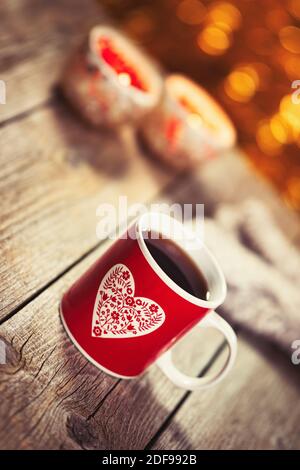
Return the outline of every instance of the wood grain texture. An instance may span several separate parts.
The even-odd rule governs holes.
[[[213,389],[199,394],[192,394],[176,414],[168,427],[161,435],[152,448],[159,449],[300,449],[300,413],[299,390],[300,382],[299,367],[292,365],[289,357],[284,356],[275,349],[253,341],[249,344],[244,337],[240,337],[237,362],[233,370],[223,382]],[[185,438],[178,437],[178,426]]]
[[[7,343],[7,364],[1,366],[0,385],[1,392],[0,409],[0,448],[5,449],[55,449],[59,448],[72,449],[126,449],[143,448],[152,438],[184,395],[185,391],[178,389],[154,366],[140,379],[131,381],[119,381],[104,374],[92,365],[76,350],[67,337],[59,320],[58,307],[61,296],[68,286],[77,279],[108,245],[104,244],[101,249],[89,256],[22,310],[4,323],[0,328],[0,338]],[[194,330],[190,336],[183,339],[183,344],[178,344],[175,360],[186,372],[197,374],[208,363],[213,351],[220,345],[220,336],[213,333]]]
[[[78,45],[91,26],[103,21],[104,15],[99,2],[91,0],[83,4],[81,0],[52,0],[45,5],[44,0],[12,0],[1,2],[0,9],[1,22],[0,41],[0,78],[6,82],[7,96],[6,105],[0,106],[0,122],[4,121],[29,110],[46,102],[53,93],[52,88],[56,85],[67,57],[74,47]]]
[[[64,104],[38,111],[18,122],[6,126],[0,130],[2,149],[0,160],[0,184],[1,206],[0,249],[1,257],[0,318],[2,318],[61,273],[99,242],[96,236],[96,227],[101,217],[96,215],[96,209],[101,204],[112,204],[117,210],[117,217],[124,217],[118,209],[119,196],[127,197],[128,204],[146,202],[159,192],[164,185],[174,177],[143,156],[137,146],[132,131],[127,130],[121,135],[100,132],[86,127],[85,127]],[[119,222],[111,220],[113,227]]]
[[[0,329],[0,335],[7,342],[9,362],[2,371],[0,384],[2,401],[0,407],[1,422],[0,441],[3,448],[68,448],[107,449],[143,448],[159,433],[162,426],[167,422],[167,427],[155,443],[154,448],[215,448],[296,447],[298,443],[297,422],[299,418],[297,404],[299,380],[294,377],[295,370],[286,371],[287,365],[276,351],[265,350],[261,351],[244,343],[240,347],[238,363],[226,382],[213,391],[188,395],[168,382],[157,368],[151,368],[147,374],[137,381],[119,383],[103,374],[87,363],[69,342],[63,331],[58,317],[57,306],[63,291],[101,254],[99,249],[79,264],[25,308],[4,323]],[[199,372],[211,355],[211,336],[201,342],[199,351],[193,349],[194,355],[188,357],[185,346],[179,355],[179,361],[192,372]],[[190,348],[200,343],[196,336],[194,340],[186,338]],[[184,397],[185,400],[173,418],[172,414]],[[199,352],[201,360],[196,362]]]

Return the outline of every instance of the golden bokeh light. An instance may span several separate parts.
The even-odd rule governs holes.
[[[300,77],[300,56],[294,55],[290,55],[287,57],[288,56],[283,57],[283,66],[286,73],[290,80],[294,80],[296,76],[297,77]]]
[[[280,154],[281,149],[282,145],[274,136],[271,130],[270,123],[268,120],[263,120],[258,124],[256,134],[256,141],[258,146],[262,151],[268,155],[272,156],[276,156]]]
[[[250,101],[254,95],[256,91],[259,84],[259,77],[256,71],[253,67],[249,66],[242,66],[231,72],[226,79],[224,83],[224,89],[226,93],[229,97],[235,101],[243,103]]]
[[[198,36],[197,41],[199,47],[206,53],[210,55],[220,55],[225,53],[231,44],[231,36],[218,27],[212,26],[207,26],[202,30]]]
[[[129,33],[155,57],[164,67],[166,71],[176,71],[187,75],[202,85],[219,100],[231,117],[238,132],[240,145],[256,169],[277,187],[282,196],[290,206],[300,211],[299,183],[300,173],[300,104],[296,103],[297,95],[293,83],[300,78],[300,0],[269,0],[265,2],[258,0],[176,0],[144,1],[131,0],[120,2],[109,0],[100,0],[109,4],[117,23],[123,27],[129,25]],[[191,127],[211,126],[197,110],[191,108],[188,120]]]
[[[238,8],[232,4],[228,2],[224,2],[220,1],[221,2],[216,2],[211,5],[207,17],[207,21],[213,25],[225,31],[230,32],[238,29],[242,22],[242,16]]]
[[[280,41],[282,46],[287,50],[293,53],[295,53],[300,54],[300,28],[299,28],[295,26],[286,26],[280,30],[279,35]]]
[[[300,19],[300,4],[299,0],[288,0],[287,5],[288,10],[296,19]]]
[[[204,19],[206,13],[206,9],[204,5],[198,0],[183,0],[178,4],[176,12],[178,18],[184,23],[191,25],[197,25],[201,23]]]
[[[270,129],[272,134],[277,141],[281,144],[287,144],[291,142],[293,137],[292,133],[290,128],[286,122],[282,117],[280,114],[276,114],[271,118],[270,123]]]
[[[280,114],[282,118],[287,124],[291,129],[293,131],[294,139],[297,139],[300,133],[300,105],[292,103],[291,95],[287,95],[282,98],[280,105]]]

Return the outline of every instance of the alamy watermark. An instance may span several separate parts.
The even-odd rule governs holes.
[[[295,365],[299,365],[300,363],[300,339],[296,339],[298,340],[294,340],[290,347],[294,350],[291,356],[291,362]]]
[[[6,345],[4,341],[0,339],[0,365],[2,365],[6,364]]]
[[[129,204],[127,196],[124,195],[119,197],[117,205],[106,203],[99,205],[96,211],[96,216],[99,219],[96,226],[96,235],[99,240],[109,239],[114,240],[120,238],[135,238],[136,234],[135,230],[127,230],[127,227],[145,213],[149,213],[150,220],[153,215],[153,221],[158,214],[162,213],[170,217],[168,227],[165,226],[166,217],[164,220],[162,230],[157,230],[164,235],[167,230],[168,236],[175,239],[181,236],[187,237],[191,234],[196,234],[199,239],[203,240],[204,228],[204,204],[192,204],[188,203],[184,204],[175,203],[171,204],[160,202],[147,205],[141,203]],[[190,231],[185,232],[176,230],[176,223],[174,219],[184,225],[189,225]],[[155,236],[154,231],[152,234],[152,226],[150,221],[150,227],[151,235]]]
[[[298,105],[300,104],[300,80],[294,80],[291,85],[292,88],[296,90],[293,92],[291,97],[292,101],[293,104]]]
[[[0,104],[6,104],[6,82],[5,84],[4,80],[0,80]]]

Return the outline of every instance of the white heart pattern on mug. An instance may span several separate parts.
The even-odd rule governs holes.
[[[148,334],[159,328],[165,322],[165,314],[162,308],[155,302],[148,298],[142,297],[135,297],[135,284],[133,276],[130,270],[123,264],[116,264],[108,271],[101,281],[97,294],[93,312],[92,327],[92,336],[104,338],[125,338],[136,337]]]

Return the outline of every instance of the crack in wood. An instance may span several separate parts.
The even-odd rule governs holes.
[[[97,413],[107,398],[113,391],[118,385],[121,381],[121,379],[120,379],[116,381],[116,382],[108,391],[100,401],[98,405],[96,406],[94,410],[86,419],[86,421],[90,421]]]
[[[50,352],[42,362],[39,368],[38,369],[36,374],[34,374],[32,381],[36,379],[37,379],[37,378],[44,366],[51,356],[55,350],[56,348],[56,346],[54,346]]]

